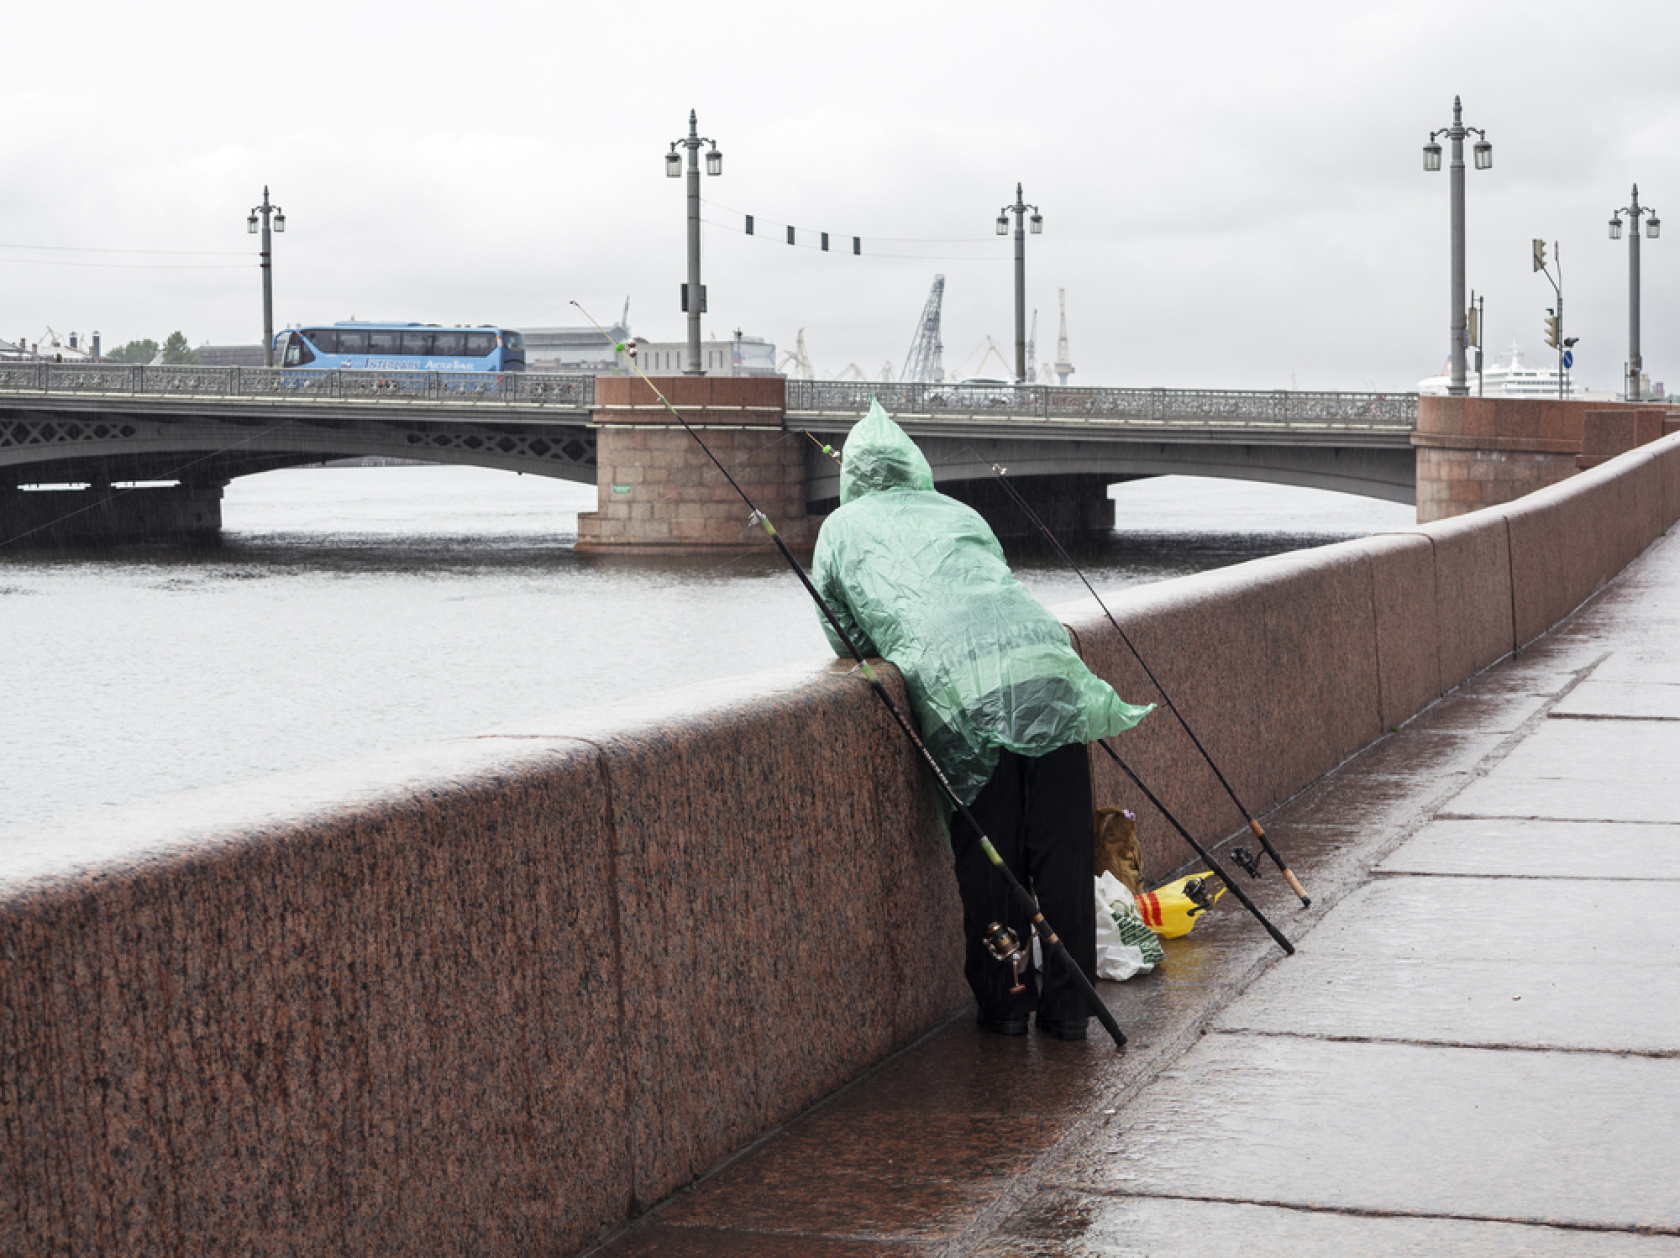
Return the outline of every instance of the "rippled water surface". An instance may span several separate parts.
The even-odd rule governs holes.
[[[387,467],[289,470],[236,481],[226,489],[223,544],[209,551],[139,546],[103,553],[0,553],[0,830],[24,828],[82,812],[504,725],[701,680],[829,655],[807,595],[779,560],[766,556],[685,559],[595,558],[572,554],[577,512],[594,508],[593,487],[467,468]],[[1078,555],[1100,591],[1412,523],[1412,508],[1316,491],[1171,477],[1118,486],[1116,532]],[[1047,604],[1085,597],[1078,579],[1045,553],[1011,553],[1020,578]]]

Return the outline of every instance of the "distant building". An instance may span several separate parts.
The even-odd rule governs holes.
[[[49,326],[39,341],[29,342],[25,337],[14,343],[0,340],[0,359],[69,362],[97,361],[100,351],[100,333],[94,332],[90,343],[84,344],[77,332],[70,333],[66,341]]]
[[[203,344],[193,350],[199,365],[211,367],[264,367],[264,348],[261,344],[221,346]]]
[[[628,357],[614,351],[614,344],[634,340],[639,368],[649,374],[681,374],[686,357],[687,341],[655,342],[631,336],[623,323],[606,328],[606,334],[592,326],[520,329],[525,341],[527,371],[604,375],[629,375]],[[761,338],[738,335],[727,342],[715,338],[702,342],[701,361],[706,374],[730,376],[776,374],[776,345]]]
[[[524,338],[527,370],[579,374],[613,374],[618,369],[613,344],[625,340],[628,329],[622,324],[613,324],[603,332],[592,326],[532,328],[519,330]]]

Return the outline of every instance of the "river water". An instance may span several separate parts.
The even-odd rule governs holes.
[[[593,487],[484,470],[430,466],[296,469],[237,480],[225,491],[223,543],[211,549],[131,547],[108,553],[0,552],[0,833],[204,786],[224,785],[406,745],[479,732],[566,710],[829,654],[807,594],[775,556],[603,559],[572,554],[578,511],[594,509]],[[1257,484],[1165,477],[1116,487],[1118,528],[1078,554],[1098,590],[1113,589],[1413,523],[1413,508],[1336,494]],[[1011,553],[1019,577],[1047,604],[1088,597],[1076,578],[1048,554]]]

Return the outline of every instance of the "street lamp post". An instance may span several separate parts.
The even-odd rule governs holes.
[[[1627,214],[1630,220],[1629,243],[1629,352],[1626,396],[1629,401],[1638,401],[1642,395],[1642,361],[1640,343],[1640,222],[1642,216],[1649,216],[1648,235],[1653,241],[1659,237],[1660,221],[1653,208],[1639,204],[1637,183],[1632,188],[1631,204],[1614,211],[1609,226],[1610,240],[1620,239],[1622,231],[1621,214]]]
[[[270,205],[268,188],[265,184],[261,205],[252,208],[247,221],[248,234],[256,234],[259,230],[259,215],[260,219],[261,247],[260,259],[263,299],[263,350],[265,367],[273,367],[272,265],[271,218],[273,232],[285,231],[285,215],[278,205]]]
[[[691,109],[687,136],[672,142],[666,158],[666,172],[669,177],[679,177],[683,172],[683,160],[678,148],[687,148],[687,282],[683,289],[682,305],[688,320],[688,347],[685,374],[705,374],[701,362],[701,317],[705,308],[704,289],[701,283],[700,244],[700,204],[699,151],[702,144],[711,145],[705,157],[708,176],[721,175],[721,154],[714,139],[698,136],[696,112]]]
[[[1455,96],[1452,127],[1432,131],[1424,150],[1425,171],[1439,171],[1441,164],[1441,146],[1436,142],[1437,136],[1446,135],[1452,143],[1451,180],[1451,219],[1452,311],[1451,334],[1452,366],[1448,393],[1455,396],[1468,395],[1466,376],[1465,218],[1463,140],[1472,131],[1479,137],[1474,147],[1474,164],[1477,169],[1491,169],[1491,146],[1482,130],[1462,125],[1460,97]]]
[[[996,223],[997,235],[1006,235],[1009,229],[1008,214],[1015,213],[1014,250],[1014,301],[1016,360],[1015,372],[1018,383],[1026,383],[1025,268],[1025,244],[1026,224],[1030,223],[1031,234],[1042,234],[1043,218],[1037,206],[1024,203],[1022,196],[1022,186],[1018,181],[1016,203],[1001,208]],[[1030,209],[1030,220],[1025,216]]]

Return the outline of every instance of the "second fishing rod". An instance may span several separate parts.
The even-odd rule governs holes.
[[[1279,870],[1304,907],[1310,906],[1311,901],[1301,884],[1270,839],[1261,824],[1248,809],[1155,674],[1078,565],[1034,509],[1009,481],[1004,468],[994,463],[991,470],[1012,499],[1055,550],[1066,565],[1076,574],[1098,604],[1108,621],[1156,689],[1247,823],[1249,829]],[[1237,861],[1255,877],[1259,877],[1259,862],[1239,848],[1233,854]]]
[[[723,476],[750,511],[749,523],[760,525],[792,569],[830,627],[856,661],[859,672],[917,752],[953,811],[971,827],[987,860],[1004,879],[1010,893],[1040,939],[1048,964],[1063,964],[1091,1010],[1119,1049],[1127,1038],[1089,980],[1040,911],[1037,901],[1013,874],[983,828],[953,788],[947,776],[890,693],[768,517],[758,507],[708,445],[637,364],[632,352],[628,357],[635,372]],[[579,303],[572,302],[621,353],[628,347],[613,341]]]

